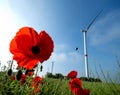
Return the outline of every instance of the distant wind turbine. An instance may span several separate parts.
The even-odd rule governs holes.
[[[86,35],[87,32],[95,21],[97,17],[101,14],[102,10],[101,10],[92,21],[88,26],[87,29],[84,29],[82,30],[84,38],[84,52],[85,66],[85,74],[87,78],[89,78],[89,74],[88,65],[88,59],[87,48]]]
[[[51,73],[52,75],[53,71],[54,63],[56,62],[52,61]]]

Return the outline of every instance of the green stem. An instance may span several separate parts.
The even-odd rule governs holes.
[[[36,78],[39,68],[39,61],[38,64],[36,68],[36,72],[35,76]]]
[[[13,61],[13,59],[11,62],[10,69],[12,69]]]

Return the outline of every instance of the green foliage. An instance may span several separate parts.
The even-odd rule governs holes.
[[[31,86],[32,77],[29,77],[24,85],[21,85],[20,81],[15,80],[11,80],[11,77],[7,75],[6,76],[6,72],[2,72],[1,74],[0,72],[0,95],[31,95],[31,94],[34,90]],[[69,80],[50,78],[43,78],[43,85],[39,85],[40,90],[41,91],[33,95],[72,95],[74,94],[70,91],[69,84]],[[86,89],[90,89],[90,95],[120,95],[120,85],[118,84],[107,83],[101,82],[90,82],[82,81],[83,85],[83,88]]]
[[[55,78],[59,79],[63,79],[65,77],[60,73],[56,73],[55,76]]]
[[[83,87],[89,89],[90,89],[91,93],[90,91],[90,95],[120,95],[120,85],[118,84],[114,84],[114,85],[110,83],[98,82],[89,82],[83,81]]]
[[[30,85],[31,81],[31,78],[29,78],[29,79],[23,86],[20,81],[14,80],[11,79],[11,76],[7,76],[4,72],[2,74],[1,72],[0,79],[0,95],[30,95],[33,90],[33,89]]]
[[[54,78],[53,77],[52,73],[47,72],[46,77],[50,78]]]
[[[99,78],[95,78],[89,77],[90,78],[85,77],[81,77],[79,78],[83,81],[96,82],[102,82]]]
[[[51,73],[47,72],[46,77],[49,78],[54,78],[59,79],[63,79],[64,77],[61,73],[57,73],[54,75]]]
[[[70,91],[68,83],[70,82],[68,81],[67,81],[59,79],[48,78],[44,78],[44,81],[45,85],[44,83],[43,95],[72,95],[74,94]]]
[[[11,80],[11,76],[6,75],[6,73],[2,72],[4,73],[0,73],[0,95],[32,95],[30,94],[35,95],[67,95],[65,94],[69,95],[73,95],[69,88],[69,81],[67,81],[59,79],[47,78],[43,78],[43,82],[42,86],[40,83],[39,87],[40,91],[37,93],[31,94],[34,92],[34,88],[31,87],[32,77],[29,77],[24,85],[22,85],[20,81],[16,80]]]

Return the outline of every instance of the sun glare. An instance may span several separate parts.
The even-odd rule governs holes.
[[[19,27],[23,26],[21,25],[21,21],[23,21],[13,12],[11,12],[13,11],[9,8],[10,9],[6,8],[7,9],[3,8],[0,7],[0,59],[1,63],[5,65],[7,62],[8,61],[12,59],[12,56],[10,52],[9,51],[9,45],[11,40],[14,36],[17,31],[18,31]]]

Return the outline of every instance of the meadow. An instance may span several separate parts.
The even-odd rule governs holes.
[[[31,85],[32,77],[29,77],[26,82],[26,83],[22,85],[20,81],[16,80],[12,80],[10,76],[6,75],[6,72],[2,72],[1,74],[0,72],[0,95],[75,95],[70,91],[69,84],[69,80],[67,79],[62,79],[46,78],[48,77],[44,78],[43,79],[43,83],[45,83],[41,85],[41,83],[39,86],[40,92],[36,93],[32,93],[34,90],[33,86],[32,88]],[[86,88],[90,90],[90,95],[120,95],[120,84],[111,83],[99,82],[90,82],[82,81],[83,86],[84,90]]]
[[[89,89],[90,91],[90,95],[120,95],[120,84],[105,83],[101,82],[90,82],[82,81],[83,85],[84,90],[85,89]],[[68,80],[53,79],[48,80],[51,81],[49,82],[53,84],[51,85],[53,89],[54,87],[55,91],[54,89],[55,93],[53,94],[52,93],[48,95],[75,95],[70,91],[69,84],[68,86],[69,82]],[[47,95],[49,94],[45,94]]]

